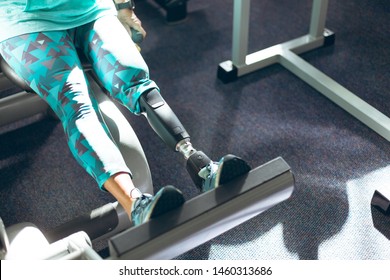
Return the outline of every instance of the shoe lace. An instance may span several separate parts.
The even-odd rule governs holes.
[[[219,166],[219,164],[215,162],[211,162],[208,164],[203,168],[199,171],[198,175],[202,178],[206,180],[206,179],[210,179],[217,171]]]
[[[135,202],[134,207],[132,213],[132,215],[136,215],[140,213],[143,209],[147,207],[147,206],[150,202],[152,199],[150,195],[142,194]]]

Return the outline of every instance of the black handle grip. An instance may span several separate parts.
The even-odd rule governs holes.
[[[134,43],[139,44],[144,40],[143,36],[141,32],[136,30],[132,28],[131,29],[131,37]]]

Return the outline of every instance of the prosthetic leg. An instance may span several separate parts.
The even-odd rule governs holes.
[[[202,177],[198,175],[201,170],[205,168],[213,169],[210,158],[204,152],[194,149],[190,141],[190,136],[173,111],[163,98],[158,90],[155,89],[143,94],[140,99],[141,110],[143,115],[146,117],[150,125],[159,136],[172,150],[180,152],[184,157],[186,161],[186,168],[191,178],[197,187],[204,191],[212,188],[212,186],[204,187]],[[232,155],[226,155],[220,163],[222,164],[218,180],[218,183],[225,183],[250,171],[251,168],[242,160]]]
[[[167,145],[171,149],[182,154],[187,162],[186,167],[192,179],[197,187],[202,188],[202,181],[198,174],[201,169],[211,162],[210,158],[201,151],[194,149],[190,141],[190,136],[180,121],[170,107],[162,97],[158,90],[154,89],[142,95],[140,99],[141,110],[143,115],[146,117],[150,125],[159,136]]]

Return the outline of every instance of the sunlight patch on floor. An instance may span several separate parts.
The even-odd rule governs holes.
[[[371,200],[376,188],[390,188],[390,166],[387,167],[374,171],[360,178],[352,180],[347,183],[346,189],[348,197],[349,209],[349,215],[343,227],[340,232],[320,245],[319,252],[319,259],[354,259],[358,258],[363,259],[365,255],[370,259],[390,259],[390,241],[374,227],[371,212]],[[349,244],[347,247],[345,244]]]

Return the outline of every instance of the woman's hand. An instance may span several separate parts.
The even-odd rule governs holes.
[[[141,22],[136,15],[133,10],[127,9],[122,9],[118,11],[118,18],[120,21],[124,26],[128,32],[131,37],[132,33],[131,29],[132,29],[141,34],[142,34],[142,38],[145,38],[146,34],[146,32],[143,28]]]

